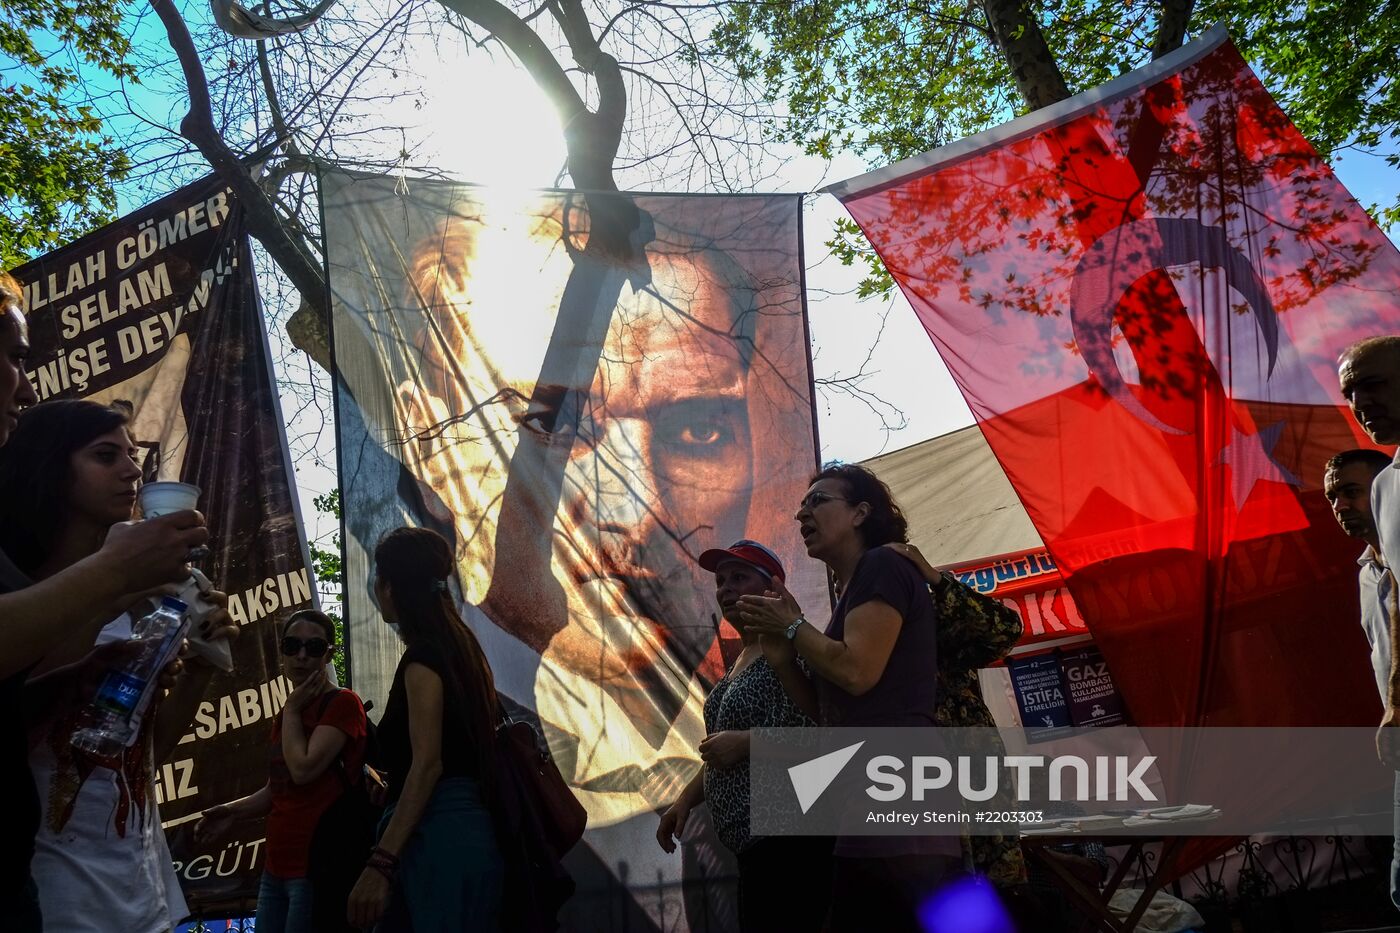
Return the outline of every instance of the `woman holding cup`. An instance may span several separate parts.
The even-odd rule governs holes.
[[[177,681],[155,715],[146,717],[137,741],[118,756],[100,759],[73,748],[69,739],[102,674],[127,659],[133,622],[147,613],[150,600],[136,595],[113,607],[94,649],[77,643],[49,653],[27,691],[39,720],[31,727],[29,764],[45,809],[32,865],[47,932],[87,930],[95,916],[107,927],[135,933],[156,933],[174,928],[187,912],[170,859],[155,802],[154,770],[184,734],[212,670],[199,664]],[[50,401],[26,411],[0,454],[0,481],[7,494],[0,503],[0,548],[30,580],[45,580],[98,552],[112,527],[131,519],[139,485],[138,451],[129,434],[126,414],[91,401]],[[202,621],[205,636],[228,639],[238,632],[223,609],[224,595],[211,592],[204,597],[217,607]]]

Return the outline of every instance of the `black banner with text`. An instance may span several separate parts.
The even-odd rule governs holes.
[[[229,612],[243,629],[234,647],[234,671],[216,673],[174,754],[151,774],[130,776],[153,792],[190,909],[198,914],[252,907],[262,860],[263,826],[251,824],[215,845],[195,845],[192,830],[201,810],[254,792],[266,781],[268,732],[288,692],[280,673],[276,626],[290,611],[311,606],[313,591],[292,493],[291,472],[242,213],[231,193],[214,179],[186,187],[14,273],[24,286],[31,331],[30,378],[40,398],[86,398],[130,410],[132,436],[143,453],[145,479],[179,480],[201,487],[200,507],[209,521],[211,553],[201,567],[218,588],[229,593]]]

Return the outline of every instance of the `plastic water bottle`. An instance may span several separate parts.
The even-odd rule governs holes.
[[[114,757],[133,744],[139,734],[142,720],[156,694],[160,672],[177,654],[190,622],[187,604],[172,597],[164,597],[158,607],[133,625],[131,642],[139,646],[131,660],[121,667],[108,672],[101,682],[95,697],[84,712],[71,741],[76,748],[97,756]]]

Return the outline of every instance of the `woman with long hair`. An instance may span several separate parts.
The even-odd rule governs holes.
[[[205,810],[194,831],[197,841],[220,839],[235,823],[266,817],[265,863],[257,900],[256,928],[264,933],[324,933],[345,928],[349,882],[314,871],[312,844],[322,820],[337,818],[332,806],[362,780],[367,731],[365,711],[356,693],[332,685],[326,672],[336,646],[333,620],[317,610],[299,610],[286,619],[280,641],[283,674],[292,685],[281,714],[273,728],[268,782],[253,795]]]
[[[43,924],[30,869],[35,837],[41,821],[41,806],[28,767],[26,682],[32,670],[54,650],[69,643],[90,647],[109,616],[105,610],[123,594],[186,578],[188,552],[208,539],[203,517],[191,510],[173,513],[158,520],[114,526],[98,552],[41,581],[25,576],[0,548],[0,706],[7,714],[0,728],[0,771],[9,779],[6,818],[0,825],[0,902],[5,905],[6,928],[14,933],[39,933]],[[22,286],[8,273],[0,272],[0,447],[4,447],[24,410],[39,402],[26,372],[29,344]],[[45,514],[37,519],[47,525],[53,517]]]
[[[135,744],[111,758],[91,755],[72,746],[70,738],[102,672],[127,658],[133,622],[150,610],[150,599],[133,597],[114,607],[95,644],[70,643],[47,654],[28,688],[32,709],[44,717],[30,727],[30,768],[45,809],[36,841],[33,869],[46,931],[57,933],[119,929],[133,933],[163,933],[178,925],[187,912],[155,805],[155,770],[186,731],[213,668],[197,660],[144,723]],[[26,411],[0,454],[0,548],[30,580],[45,580],[99,551],[112,526],[131,519],[141,476],[137,448],[128,431],[126,414],[93,402],[68,400],[46,402]],[[206,636],[231,637],[236,630],[222,609],[203,622]]]
[[[504,868],[488,802],[494,799],[495,749],[498,704],[493,675],[479,643],[459,615],[447,582],[454,568],[452,549],[442,536],[425,528],[398,528],[385,535],[376,548],[374,590],[382,615],[406,644],[378,729],[380,771],[386,772],[390,789],[379,841],[350,896],[349,918],[357,927],[432,933],[499,929]]]
[[[820,725],[847,727],[935,726],[937,721],[937,614],[923,573],[908,559],[885,545],[907,542],[907,521],[884,483],[870,471],[857,465],[834,465],[817,473],[795,513],[808,555],[825,562],[841,594],[824,632],[807,622],[794,598],[777,582],[774,596],[743,595],[739,614],[747,628],[762,637],[766,653],[788,693],[800,707],[815,710]],[[847,837],[836,840],[828,930],[919,931],[918,907],[961,862],[959,839],[945,836]]]

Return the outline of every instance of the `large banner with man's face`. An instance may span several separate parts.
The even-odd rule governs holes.
[[[373,547],[383,532],[403,524],[429,526],[453,541],[458,561],[453,593],[490,658],[501,693],[537,714],[558,762],[591,814],[587,849],[614,874],[651,887],[679,878],[679,858],[662,854],[655,842],[656,814],[698,770],[703,697],[723,672],[721,645],[734,637],[716,602],[714,580],[695,560],[703,550],[757,538],[780,554],[797,598],[824,618],[828,604],[821,566],[806,557],[792,517],[817,460],[802,286],[799,197],[629,195],[551,191],[507,195],[466,185],[331,173],[322,178],[338,384],[339,451],[347,531],[347,601],[354,687],[382,706],[402,647],[378,617],[371,588]]]
[[[122,764],[131,798],[114,812],[111,833],[127,832],[130,813],[157,804],[189,906],[197,912],[250,909],[262,869],[262,823],[245,824],[218,842],[194,843],[192,829],[202,810],[255,792],[267,781],[269,731],[287,693],[277,649],[277,627],[292,610],[310,607],[313,593],[290,485],[291,472],[241,207],[222,184],[208,180],[192,184],[14,272],[24,286],[31,340],[29,375],[39,399],[84,398],[125,409],[147,480],[178,480],[198,485],[212,538],[202,570],[229,598],[229,611],[242,630],[233,648],[234,671],[217,673],[193,710],[163,707],[156,716],[189,715],[189,729],[168,761],[153,765],[138,755]],[[66,739],[74,725],[68,721],[50,730],[56,789],[45,802],[45,819],[59,831],[92,767],[75,759]]]

